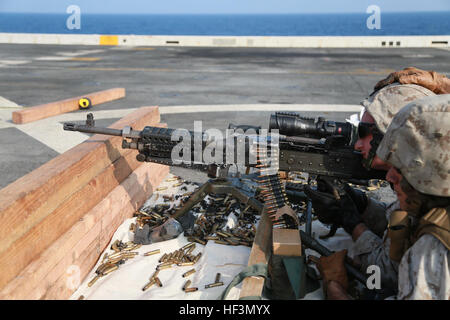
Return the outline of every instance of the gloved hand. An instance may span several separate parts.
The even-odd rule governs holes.
[[[345,268],[344,261],[348,250],[341,250],[343,251],[336,252],[331,255],[327,257],[323,256],[318,259],[316,257],[310,256],[310,259],[315,262],[323,280],[323,287],[325,295],[327,295],[328,284],[330,281],[334,281],[338,283],[346,291],[348,287],[348,279],[347,272]]]
[[[450,93],[450,79],[441,74],[437,73],[433,71],[425,71],[414,67],[410,67],[403,70],[392,73],[386,78],[382,80],[377,83],[374,89],[377,91],[386,86],[396,82],[403,84],[414,84],[419,85],[428,89],[432,91],[437,94],[446,94]]]
[[[339,191],[337,187],[331,183],[328,179],[320,178],[317,181],[318,185],[317,190],[313,190],[308,186],[305,187],[304,191],[307,196],[311,199],[315,214],[318,216],[319,221],[325,224],[333,224],[339,226],[341,226],[351,235],[354,228],[358,224],[362,222],[360,215],[365,211],[368,202],[367,197],[364,192],[351,188],[348,184],[344,184],[343,190]]]

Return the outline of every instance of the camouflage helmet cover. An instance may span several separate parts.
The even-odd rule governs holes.
[[[384,135],[393,118],[404,106],[413,101],[428,96],[434,96],[435,94],[431,91],[418,85],[408,84],[403,85],[398,83],[393,84],[385,87],[376,92],[361,102],[367,112],[374,118],[377,127]]]
[[[398,169],[406,180],[418,191],[427,194],[446,197],[450,197],[450,94],[423,98],[413,102],[404,107],[394,118],[385,135],[377,151],[378,156]]]

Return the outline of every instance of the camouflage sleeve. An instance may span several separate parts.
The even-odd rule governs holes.
[[[449,251],[438,239],[431,235],[425,234],[418,240],[414,244],[403,256],[399,266],[399,279],[397,299],[408,300],[423,300],[427,299],[450,300],[450,266]]]
[[[368,203],[366,208],[361,217],[367,227],[374,233],[378,236],[382,237],[385,230],[386,230],[387,224],[386,212],[388,206],[384,203],[376,200],[368,196]]]
[[[355,241],[352,250],[353,259],[359,264],[361,272],[366,273],[368,267],[372,265],[380,267],[381,281],[381,287],[387,289],[396,290],[398,281],[398,263],[391,260],[389,255],[390,239],[385,235],[382,239],[369,230],[367,230]]]

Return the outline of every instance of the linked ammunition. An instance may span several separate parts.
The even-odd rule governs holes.
[[[196,270],[194,269],[192,269],[188,271],[183,274],[182,277],[187,277],[192,274],[196,272]]]
[[[157,250],[154,250],[144,253],[144,256],[150,256],[155,254],[159,254],[160,253],[160,249],[155,249]]]
[[[223,284],[223,282],[215,282],[217,283],[213,283],[211,284],[205,285],[205,289],[216,287],[224,285]]]

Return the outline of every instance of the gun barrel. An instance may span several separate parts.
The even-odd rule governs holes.
[[[73,123],[64,123],[63,129],[67,131],[75,131],[87,133],[98,134],[102,134],[116,136],[122,136],[122,130],[107,128],[102,128],[91,126],[82,125],[78,125]]]

